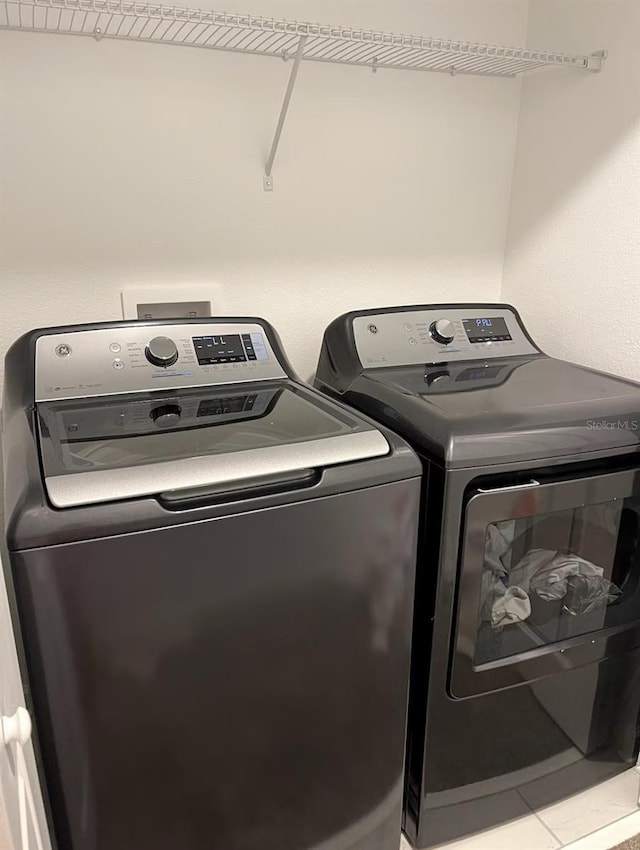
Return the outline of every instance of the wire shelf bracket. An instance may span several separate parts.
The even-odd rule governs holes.
[[[409,35],[330,25],[306,23],[256,16],[124,0],[0,0],[0,29],[94,37],[97,41],[114,39],[208,49],[289,59],[295,57],[263,176],[265,191],[273,190],[272,170],[301,61],[312,61],[368,68],[375,72],[386,69],[497,77],[512,77],[545,68],[561,68],[578,71],[601,72],[608,54],[603,49],[588,56]]]
[[[282,132],[288,111],[305,45],[306,41],[306,36],[301,36],[298,43],[292,68],[285,93],[270,152],[267,160],[263,177],[263,187],[265,191],[273,191],[273,183],[272,170]]]

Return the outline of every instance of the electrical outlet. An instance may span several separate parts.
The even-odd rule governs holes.
[[[207,318],[212,316],[214,303],[218,306],[218,287],[214,285],[180,285],[175,286],[141,287],[130,288],[122,291],[123,319],[143,320],[177,318]]]
[[[188,318],[211,317],[211,305],[210,301],[173,301],[171,302],[161,302],[141,303],[137,304],[137,319],[143,320],[177,318]]]

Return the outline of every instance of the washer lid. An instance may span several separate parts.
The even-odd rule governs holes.
[[[383,435],[372,426],[320,396],[292,382],[263,383],[212,390],[185,391],[42,403],[37,406],[39,430],[45,484],[50,501],[61,508],[112,501],[214,485],[219,486],[338,464],[389,454],[389,446]]]
[[[354,399],[359,407],[415,444],[440,458],[449,466],[469,466],[594,452],[619,447],[637,447],[640,442],[640,387],[637,383],[541,355],[531,357],[509,358],[366,370],[352,382],[344,400]]]

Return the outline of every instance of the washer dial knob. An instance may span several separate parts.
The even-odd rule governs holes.
[[[455,327],[452,321],[446,319],[438,319],[431,324],[429,329],[432,337],[435,341],[445,345],[451,343],[455,336]]]
[[[178,359],[178,350],[174,341],[167,337],[163,336],[157,336],[148,343],[145,349],[145,355],[148,361],[153,365],[165,368],[169,367],[176,363]]]
[[[158,427],[165,428],[176,426],[180,420],[181,414],[181,407],[176,404],[167,404],[155,408],[151,410],[149,415],[152,420]]]

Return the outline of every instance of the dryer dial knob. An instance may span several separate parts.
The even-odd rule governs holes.
[[[152,339],[147,345],[145,349],[145,355],[148,361],[153,365],[165,368],[169,367],[176,363],[178,359],[178,352],[176,344],[169,337],[159,336]]]
[[[449,319],[440,319],[433,322],[430,326],[430,334],[435,341],[445,345],[451,343],[455,336],[455,326]]]
[[[425,381],[429,387],[436,386],[442,386],[448,383],[451,376],[449,370],[440,370],[425,374]]]
[[[152,420],[158,427],[163,428],[174,427],[178,425],[181,415],[181,407],[176,404],[168,404],[152,409],[149,415]]]

